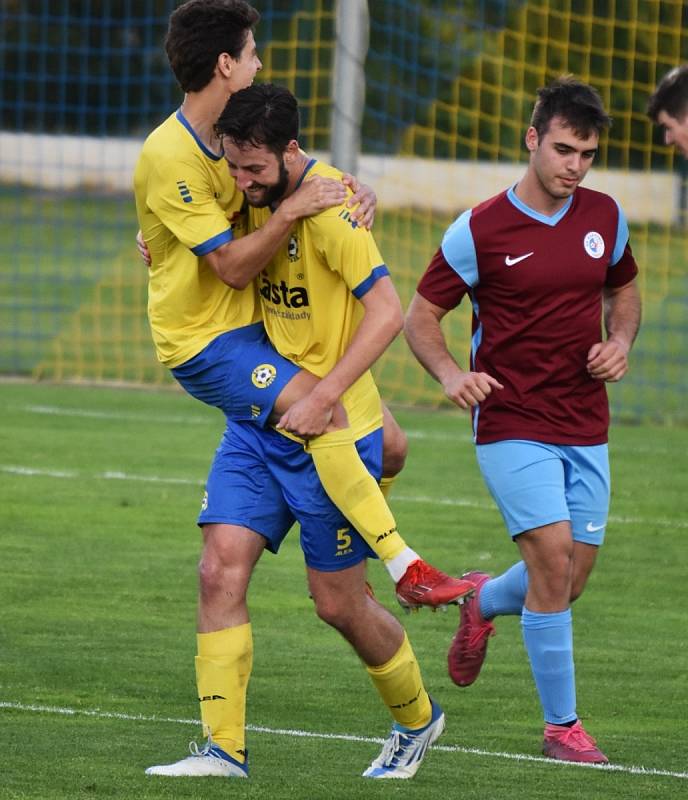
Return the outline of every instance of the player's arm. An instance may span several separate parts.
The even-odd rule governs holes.
[[[319,434],[312,422],[331,411],[344,393],[370,368],[401,331],[403,324],[403,313],[400,300],[389,275],[377,279],[366,293],[359,298],[364,308],[364,315],[349,345],[333,369],[325,376],[306,397],[296,403],[283,415],[278,426],[304,438]]]
[[[590,375],[595,379],[612,382],[620,381],[628,370],[628,357],[639,328],[641,317],[641,299],[635,279],[620,287],[605,286],[603,294],[605,328],[607,335],[606,341],[594,344],[588,354],[587,368]]]
[[[447,397],[463,409],[480,404],[495,388],[500,389],[504,387],[494,378],[486,373],[466,372],[462,370],[449,351],[440,323],[449,310],[430,302],[416,291],[407,312],[404,327],[404,332],[410,348],[418,360],[431,376],[440,383]]]
[[[354,208],[350,217],[369,230],[374,222],[377,201],[377,195],[370,186],[360,183],[356,177],[345,173],[342,178],[342,182],[354,192],[347,202],[347,207]],[[146,244],[140,229],[136,236],[136,245],[140,256],[146,266],[150,267],[152,262],[149,249]],[[278,241],[277,248],[284,239],[284,234]]]
[[[346,195],[346,191],[339,182],[317,177],[305,183],[292,197],[285,200],[262,228],[240,239],[233,239],[204,254],[206,259],[221,280],[234,288],[244,288],[269,262],[286,237],[294,222],[301,217],[315,214],[331,206],[340,204]],[[152,259],[140,229],[136,236],[136,246],[145,265],[151,267]],[[369,210],[371,201],[367,187],[358,186],[361,201]],[[373,217],[376,199],[373,192]],[[368,210],[367,218],[371,217]],[[361,213],[360,206],[357,212]]]
[[[316,176],[306,181],[291,195],[283,201],[262,227],[252,233],[225,243],[210,252],[204,254],[207,262],[223,282],[235,289],[244,289],[265,268],[287,237],[293,225],[298,219],[314,215],[333,206],[339,205],[345,201],[347,193],[343,182]]]

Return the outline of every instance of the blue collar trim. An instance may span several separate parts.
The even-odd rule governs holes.
[[[215,161],[218,161],[222,159],[223,155],[212,152],[200,139],[188,121],[184,116],[180,108],[177,110],[176,115],[177,120],[188,130],[203,153],[208,157]]]
[[[573,194],[568,198],[564,206],[551,216],[546,215],[536,211],[528,206],[519,199],[515,192],[516,183],[507,192],[507,197],[512,204],[523,213],[536,220],[550,226],[555,226],[565,215],[571,207],[573,200]]]

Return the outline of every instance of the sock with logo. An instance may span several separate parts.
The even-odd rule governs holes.
[[[404,632],[404,639],[399,649],[389,661],[379,666],[366,666],[367,671],[383,701],[390,711],[395,721],[404,727],[416,730],[426,726],[430,721],[432,714],[431,702],[423,684],[419,666],[408,638]]]
[[[543,709],[545,722],[557,725],[565,725],[577,718],[576,707],[575,673],[573,657],[572,617],[570,608],[562,612],[548,613],[533,612],[524,607],[521,616],[522,633],[536,686]]]
[[[524,561],[519,561],[502,574],[485,582],[480,590],[479,599],[480,612],[485,619],[489,620],[499,615],[520,615],[522,611],[528,586],[528,573]]]
[[[307,442],[307,450],[312,458],[320,480],[329,497],[385,564],[410,550],[398,532],[395,520],[376,481],[366,468],[360,457],[350,427],[321,435]],[[419,557],[414,553],[413,561]]]
[[[241,763],[245,762],[245,727],[246,693],[252,666],[253,649],[251,623],[241,625],[213,632],[197,634],[197,655],[195,661],[197,682],[204,736],[209,737],[227,753]]]

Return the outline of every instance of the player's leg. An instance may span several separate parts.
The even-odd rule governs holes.
[[[576,710],[575,670],[573,652],[572,619],[570,605],[573,581],[573,541],[569,522],[561,522],[519,535],[516,540],[528,569],[529,585],[521,618],[523,637],[537,689],[543,707],[545,723],[543,750],[545,755],[559,760],[595,763],[606,763],[607,759],[581,725]]]
[[[192,744],[192,754],[175,762],[148,768],[145,774],[172,777],[247,777],[248,769],[245,730],[246,693],[252,666],[253,647],[246,595],[251,574],[266,545],[263,537],[243,527],[220,524],[203,525],[204,544],[199,567],[199,588],[197,654],[195,660],[196,681],[204,736],[208,743],[201,749]]]
[[[556,447],[557,457],[562,456],[563,474],[563,497],[560,480],[546,479],[545,487],[555,490],[539,497],[530,494],[528,464],[531,458],[528,454],[530,446],[519,444],[515,452],[510,441],[478,448],[478,457],[486,482],[501,510],[508,530],[513,536],[526,525],[533,525],[537,521],[547,522],[554,516],[570,516],[573,533],[573,552],[570,603],[581,595],[594,564],[602,541],[609,500],[609,473],[606,446],[592,447]],[[461,622],[448,653],[448,666],[451,677],[458,686],[469,686],[477,679],[485,657],[489,638],[495,631],[493,620],[502,615],[521,615],[530,582],[525,562],[521,560],[500,575],[492,578],[484,572],[472,571],[463,576],[476,583],[476,594],[461,607]],[[536,449],[533,461],[538,464],[537,451],[543,448],[546,460],[549,446],[534,444]],[[534,518],[530,508],[540,508],[547,516]],[[513,502],[505,502],[502,498],[509,492]],[[519,507],[516,499],[520,494],[525,498]]]
[[[387,499],[394,480],[404,467],[408,451],[408,440],[403,430],[387,406],[383,402],[382,406],[383,420],[383,447],[382,476],[380,480],[380,486]]]
[[[477,572],[467,573],[466,577],[475,582],[477,587],[476,595],[481,616],[488,622],[499,616],[520,615],[524,604],[529,582],[526,564],[521,560],[514,564],[502,574],[491,578],[487,574]],[[570,602],[574,602],[582,593],[595,563],[599,547],[574,540],[572,563],[573,572],[572,576]]]
[[[560,447],[533,442],[502,442],[496,448],[480,447],[479,459],[483,473],[506,521],[508,530],[518,546],[528,574],[528,585],[521,617],[523,637],[545,718],[544,753],[562,760],[605,762],[606,758],[582,728],[577,716],[571,611],[570,607],[574,570],[574,542],[569,501],[574,497],[570,459]],[[509,456],[509,465],[495,463],[495,456],[501,462],[505,455]]]
[[[428,564],[408,545],[398,532],[396,521],[385,499],[385,491],[389,493],[394,475],[403,467],[407,445],[403,432],[384,405],[383,412],[386,459],[386,485],[384,491],[381,486],[382,475],[372,476],[360,458],[352,430],[348,425],[344,409],[338,406],[328,432],[309,441],[307,447],[326,493],[380,558],[397,586],[397,598],[404,608],[416,608],[424,605],[437,606],[460,602],[473,591],[473,585],[468,581],[454,578]],[[302,371],[293,377],[279,394],[274,404],[273,417],[278,419],[285,410],[310,392],[319,379],[309,373]]]
[[[476,448],[477,459],[484,480],[503,517],[508,532],[512,538],[525,531],[567,519],[569,515],[564,496],[562,468],[558,456],[545,445],[537,442],[502,441],[487,445],[481,445]],[[499,614],[521,614],[529,584],[529,576],[526,563],[521,561],[494,580],[485,572],[474,571],[463,576],[476,583],[476,594],[461,607],[459,626],[450,646],[447,657],[449,675],[455,683],[463,687],[471,685],[478,677],[486,656],[488,641],[495,631],[492,619]]]
[[[408,606],[418,607],[425,604],[435,606],[459,602],[474,589],[469,582],[451,577],[423,562],[398,533],[395,520],[377,482],[368,472],[361,461],[343,408],[338,406],[330,431],[308,442],[320,479],[333,501],[356,526],[382,560],[395,583],[399,584],[399,601]],[[175,377],[192,396],[223,410],[228,419],[252,422],[260,426],[274,424],[289,407],[307,395],[319,379],[279,355],[268,340],[262,325],[258,324],[221,334],[198,355],[172,370]],[[396,451],[401,446],[397,435]]]
[[[255,565],[265,549],[276,553],[293,520],[281,492],[262,462],[262,453],[253,451],[253,440],[243,441],[234,426],[226,431],[211,468],[199,520],[203,534],[203,547],[199,567],[199,590],[196,676],[203,731],[208,741],[203,750],[193,745],[192,755],[173,763],[149,768],[147,775],[177,776],[247,777],[248,773],[248,757],[245,740],[246,693],[252,667],[253,643],[246,594]]]
[[[253,569],[265,547],[265,539],[249,529],[232,525],[212,524],[203,526],[204,545],[199,567],[199,596],[196,671],[197,684],[204,735],[241,765],[246,762],[245,729],[246,692],[252,667],[253,648],[251,627],[246,599],[247,588]]]
[[[410,565],[419,556],[408,547],[398,531],[395,519],[386,501],[378,481],[373,478],[363,464],[356,449],[354,433],[349,426],[343,406],[338,404],[328,429],[324,434],[313,438],[307,444],[325,491],[347,519],[353,522],[357,529],[385,564],[396,584]],[[286,410],[309,394],[318,382],[319,378],[306,371],[301,371],[292,378],[277,397],[270,421],[274,425]],[[401,431],[390,422],[388,449],[391,469],[399,467],[401,443],[399,435]],[[388,411],[388,421],[393,419]]]
[[[309,585],[319,616],[343,635],[363,661],[383,701],[390,709],[395,727],[380,757],[366,773],[370,777],[408,778],[415,773],[429,744],[439,736],[443,728],[444,718],[441,709],[428,698],[413,651],[399,622],[370,595],[366,584],[365,559],[373,554],[371,549],[351,526],[325,493],[309,454],[302,451],[289,450],[287,441],[271,432],[264,432],[275,439],[269,450],[271,470],[282,487],[290,509],[301,524],[301,544],[307,565]],[[378,473],[381,466],[381,430],[359,441],[360,455],[368,467]]]
[[[308,568],[309,586],[320,618],[341,633],[361,659],[382,701],[387,707],[394,721],[392,732],[380,755],[363,774],[368,778],[411,778],[418,769],[428,746],[438,738],[444,727],[444,715],[439,705],[431,700],[424,686],[420,670],[410,643],[401,625],[391,614],[366,592],[365,561],[337,572],[321,571]]]
[[[434,607],[460,603],[475,590],[471,582],[450,576],[427,563],[410,547],[398,533],[396,521],[379,486],[380,471],[373,476],[366,468],[357,451],[357,443],[352,440],[351,428],[328,433],[309,441],[307,449],[312,458],[320,480],[328,495],[383,562],[396,585],[396,595],[399,602],[406,609],[418,608],[425,604]],[[402,459],[396,454],[397,464]],[[388,481],[387,492],[391,488]]]

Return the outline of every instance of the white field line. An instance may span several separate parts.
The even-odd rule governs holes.
[[[216,422],[217,418],[210,415],[170,415],[141,412],[113,411],[102,411],[91,409],[73,408],[45,405],[28,405],[22,407],[22,411],[45,415],[78,417],[100,419],[138,421],[147,423],[178,424],[211,424]],[[472,435],[468,432],[463,433],[450,430],[446,432],[405,429],[406,436],[412,440],[422,440],[441,443],[451,446],[473,442]],[[612,443],[611,447],[612,453],[622,453],[667,455],[673,453],[670,449],[648,445],[616,445]],[[468,431],[469,423],[466,418],[465,425]]]
[[[44,415],[116,420],[140,421],[148,424],[156,422],[166,424],[206,424],[217,422],[217,418],[210,415],[204,416],[182,415],[169,415],[153,413],[118,411],[103,411],[91,409],[63,408],[55,406],[37,405],[27,405],[22,410],[29,412]]]
[[[205,481],[190,478],[149,475],[141,475],[114,470],[110,470],[90,475],[83,475],[76,470],[43,469],[19,465],[0,464],[0,473],[10,474],[28,477],[46,477],[68,479],[114,480],[160,484],[203,486]],[[497,513],[497,509],[492,503],[465,498],[433,497],[422,495],[409,495],[394,493],[393,502],[454,507],[468,507]],[[688,529],[688,521],[656,517],[651,519],[610,515],[608,523],[623,525],[638,525],[668,527],[678,529]]]
[[[457,753],[517,761],[534,762],[552,766],[594,769],[607,772],[620,772],[628,774],[688,779],[688,772],[678,772],[641,766],[613,764],[605,766],[554,761],[545,757],[497,751],[491,751],[457,745],[433,745],[431,749],[447,753]],[[164,723],[200,726],[200,721],[192,719],[172,718],[84,709],[77,709],[4,701],[0,701],[0,708],[30,713],[37,713],[70,716],[83,716],[101,719],[112,719],[124,721]],[[294,729],[273,728],[248,724],[246,729],[252,732],[295,738],[307,738],[365,743],[382,744],[384,739],[376,737],[365,737],[352,734],[342,734],[324,733]]]
[[[44,415],[116,420],[140,421],[147,423],[180,424],[210,424],[216,422],[217,418],[210,415],[204,416],[180,415],[160,415],[153,413],[118,411],[103,411],[88,409],[72,408],[44,405],[28,405],[21,408],[26,412]],[[405,430],[406,436],[410,439],[437,441],[452,443],[464,443],[473,441],[470,433],[454,433],[450,436],[442,432],[431,432],[416,430]]]

